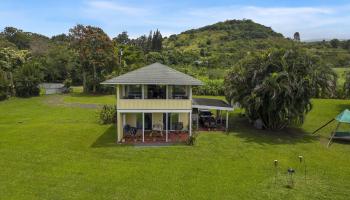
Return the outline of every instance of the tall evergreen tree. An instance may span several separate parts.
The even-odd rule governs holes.
[[[153,36],[152,31],[150,31],[149,36],[147,37],[147,41],[146,48],[147,46],[146,51],[146,52],[150,52],[152,49],[152,40]]]

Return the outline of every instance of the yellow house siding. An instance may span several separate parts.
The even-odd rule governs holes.
[[[152,113],[152,125],[157,124],[163,124],[163,113]]]
[[[129,109],[133,110],[138,109],[151,109],[149,110],[156,109],[156,110],[163,109],[188,109],[186,110],[192,109],[192,105],[191,100],[185,99],[187,100],[177,100],[179,99],[174,100],[168,99],[164,100],[152,99],[119,99],[117,102],[117,108],[120,109]]]
[[[137,115],[134,113],[129,113],[125,114],[126,116],[126,124],[131,125],[129,126],[136,127],[137,125]]]
[[[184,129],[188,130],[186,129],[188,129],[189,121],[189,113],[179,113],[179,122],[182,122],[183,124]]]
[[[123,120],[122,118],[122,114],[118,112],[117,113],[117,139],[119,143],[121,141],[123,137],[123,133],[122,120]]]

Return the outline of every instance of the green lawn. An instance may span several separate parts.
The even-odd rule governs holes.
[[[350,185],[350,144],[337,142],[327,149],[326,144],[328,135],[332,127],[321,130],[321,136],[311,136],[309,133],[350,105],[350,100],[314,100],[314,108],[308,116],[304,125],[299,129],[292,129],[280,132],[258,131],[251,128],[244,119],[238,117],[236,113],[231,113],[231,124],[232,130],[229,134],[217,133],[200,133],[195,146],[139,147],[114,145],[115,127],[107,125],[98,125],[98,111],[93,109],[47,104],[46,100],[51,96],[25,99],[14,98],[0,103],[0,199],[203,199],[347,199]],[[87,103],[95,102],[107,103],[114,99],[109,96],[85,96],[75,93],[65,96],[64,101]],[[294,190],[286,188],[286,169],[293,166],[296,170]],[[304,155],[307,163],[307,179],[305,183],[302,168],[298,161],[298,155]],[[280,163],[280,173],[275,185],[273,159],[278,159]]]
[[[73,91],[69,94],[64,96],[63,98],[64,102],[68,103],[72,103],[91,104],[116,104],[116,100],[115,95],[99,95],[83,94],[82,91],[82,87],[72,87]]]

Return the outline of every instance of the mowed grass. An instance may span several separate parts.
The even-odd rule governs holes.
[[[115,95],[100,95],[86,94],[82,93],[82,87],[72,87],[72,91],[73,90],[70,94],[64,96],[63,98],[64,102],[68,103],[72,103],[91,104],[100,104],[98,105],[106,104],[115,105],[116,103],[116,99]]]
[[[350,100],[313,100],[314,106],[302,127],[278,132],[253,130],[244,118],[240,118],[237,113],[231,113],[230,118],[232,131],[228,134],[218,132],[200,133],[195,146],[141,147],[115,145],[115,126],[98,124],[98,111],[94,109],[50,105],[46,103],[46,96],[26,99],[12,99],[0,103],[0,199],[203,199],[347,199],[350,185],[350,143],[334,142],[330,148],[326,148],[327,137],[335,124],[322,130],[319,137],[309,134],[345,108],[350,107]],[[286,187],[287,179],[286,171],[289,166],[295,168],[295,186],[292,190]],[[298,159],[298,155],[303,155],[307,165],[307,175],[305,181],[303,168]],[[95,97],[87,96],[73,97],[79,102],[93,102]],[[279,160],[279,171],[276,181],[273,163],[275,159]]]

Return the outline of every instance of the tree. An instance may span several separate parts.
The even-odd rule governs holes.
[[[4,31],[1,34],[10,42],[11,42],[16,45],[18,49],[29,49],[30,45],[30,39],[28,35],[21,30],[13,27],[5,27]]]
[[[151,40],[151,50],[154,51],[158,51],[158,52],[162,50],[162,36],[159,30],[157,28],[156,33],[155,31]]]
[[[337,39],[332,39],[330,42],[331,46],[334,48],[338,48],[340,43],[341,42]]]
[[[64,34],[60,34],[58,35],[52,36],[50,40],[55,43],[61,44],[64,43],[68,43],[70,39],[68,35]]]
[[[146,62],[149,64],[157,62],[163,63],[163,64],[167,63],[167,58],[165,56],[158,52],[151,52],[147,54],[146,57]]]
[[[70,49],[68,45],[63,43],[58,44],[60,45],[52,45],[50,49],[48,51],[45,56],[45,68],[44,72],[45,74],[44,79],[49,82],[64,82],[67,77],[71,76],[71,72],[76,65],[77,67],[77,54],[74,50]]]
[[[259,53],[254,53],[250,54],[237,64],[228,74],[225,79],[225,90],[227,99],[231,102],[237,102],[244,108],[249,119],[253,121],[261,120],[265,128],[274,129],[281,129],[287,127],[292,124],[298,125],[303,123],[305,114],[310,111],[312,107],[310,99],[322,92],[323,94],[328,93],[332,94],[335,86],[336,75],[329,66],[322,64],[318,57],[308,54],[305,50],[295,48],[290,50],[280,49],[272,49]]]
[[[7,98],[9,95],[9,83],[7,79],[6,78],[6,73],[0,69],[0,101],[7,99]]]
[[[295,32],[294,35],[294,40],[296,41],[300,41],[300,33],[299,32]]]
[[[148,37],[147,36],[147,40],[146,47],[147,45],[146,51],[147,53],[151,51],[152,49],[152,41],[153,35],[151,30]]]
[[[348,50],[350,51],[350,40],[347,40],[343,42],[342,47],[343,49]]]
[[[29,61],[24,64],[24,66],[17,69],[16,70],[14,75],[15,83],[16,95],[20,97],[24,97],[37,96],[40,94],[39,84],[42,82],[43,78],[43,74],[41,70],[41,64],[35,61]]]
[[[96,93],[100,88],[100,82],[104,80],[104,74],[111,71],[113,67],[115,60],[112,41],[110,39],[107,34],[103,32],[103,30],[97,27],[78,25],[71,29],[70,30],[70,35],[72,43],[72,47],[77,50],[79,56],[79,60],[82,71],[84,93],[91,92]]]
[[[16,45],[11,42],[10,42],[4,37],[0,34],[0,48],[8,48],[17,49]]]
[[[345,75],[345,81],[343,87],[345,97],[348,98],[350,97],[350,72],[346,72]]]
[[[113,41],[115,41],[119,44],[125,45],[129,43],[130,41],[129,37],[126,31],[124,31],[120,34],[118,34],[116,38],[113,38]]]
[[[3,83],[8,81],[9,85],[7,93],[11,94],[13,97],[15,94],[15,85],[13,77],[13,74],[15,70],[23,65],[29,54],[30,53],[26,50],[17,50],[10,48],[4,48],[0,49],[0,71],[2,71],[2,78],[4,78]]]

